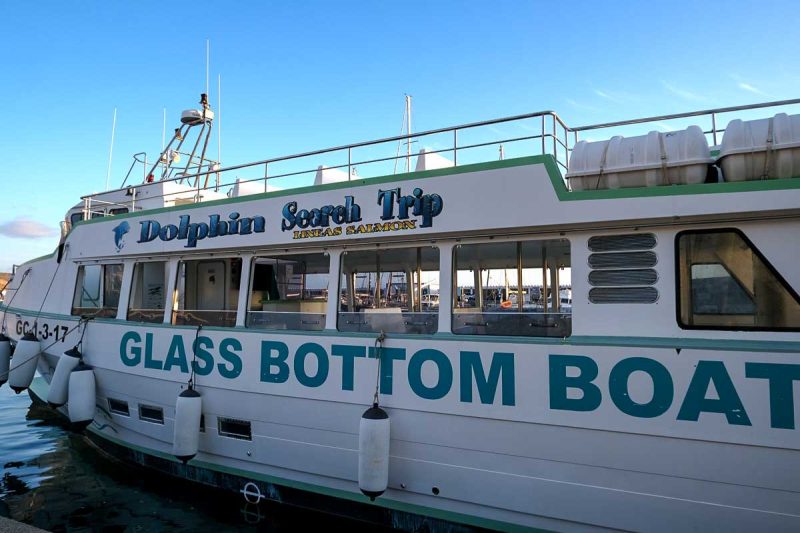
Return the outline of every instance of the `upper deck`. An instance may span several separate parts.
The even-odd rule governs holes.
[[[723,125],[734,119],[762,118],[780,112],[800,112],[800,98],[765,103],[719,108],[574,127],[570,127],[552,110],[472,123],[311,151],[222,168],[216,161],[200,160],[192,153],[186,168],[177,172],[172,160],[177,151],[169,150],[170,157],[163,155],[153,167],[148,166],[146,154],[137,154],[127,176],[133,175],[135,165],[141,165],[144,177],[143,183],[82,197],[84,220],[110,212],[102,206],[127,207],[130,212],[280,191],[393,176],[428,170],[451,169],[473,164],[538,155],[550,155],[555,163],[554,172],[562,182],[553,186],[560,194],[585,192],[579,187],[571,186],[569,178],[564,177],[570,167],[570,157],[578,142],[612,138],[617,135],[640,135],[651,130],[674,132],[691,124],[699,126],[707,139],[714,165],[718,165],[719,147],[725,131]],[[702,192],[708,189],[694,188],[683,191],[632,191],[594,186],[593,194],[570,194],[566,196],[574,199],[640,196]],[[706,182],[719,182],[725,179],[710,175]],[[153,183],[153,173],[159,174],[161,178]]]

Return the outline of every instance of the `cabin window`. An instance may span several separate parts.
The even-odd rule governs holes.
[[[226,326],[231,327],[235,325],[242,261],[238,258],[210,258],[198,260],[183,261],[179,263],[177,283],[177,297],[173,314],[173,324],[180,325]]]
[[[795,330],[800,328],[800,298],[751,242],[738,229],[707,231],[689,231],[678,234],[677,239],[679,322],[681,327],[703,329],[778,330]]]
[[[72,307],[72,315],[88,315],[98,317],[116,317],[122,282],[123,264],[108,264],[104,265],[80,265]]]
[[[571,334],[571,274],[569,241],[564,239],[534,241],[468,244],[458,246],[454,251],[454,293],[452,326],[454,334],[462,334],[565,337]]]
[[[425,333],[434,333],[438,330],[439,286],[439,249],[432,247],[388,249],[346,252],[342,257],[340,308],[338,320],[338,330],[350,332]]]
[[[70,216],[70,222],[71,226],[73,226],[77,223],[83,221],[84,217],[84,216],[83,212],[75,212],[77,213],[72,213]]]
[[[164,321],[164,314],[166,298],[167,272],[167,262],[151,262],[137,263],[134,268],[127,320],[141,322],[160,323]]]
[[[246,325],[252,328],[302,330],[321,330],[325,328],[326,306],[328,295],[329,265],[329,256],[322,253],[312,253],[299,255],[268,257],[258,257],[253,260],[252,281]]]

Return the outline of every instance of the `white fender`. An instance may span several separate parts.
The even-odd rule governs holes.
[[[175,411],[174,428],[173,454],[185,464],[197,454],[199,445],[199,433],[202,410],[202,396],[192,388],[188,388],[180,393],[177,399]]]
[[[358,481],[360,490],[372,500],[381,495],[386,489],[388,485],[390,433],[390,421],[387,413],[376,404],[362,414],[359,429],[359,448]]]
[[[94,417],[96,400],[96,385],[95,376],[92,368],[82,363],[81,363],[69,374],[68,399],[69,397],[68,410],[70,421],[77,428],[82,429],[89,425],[92,421]]]
[[[8,376],[11,356],[11,346],[9,337],[2,333],[0,333],[0,387],[8,380]]]
[[[41,349],[38,339],[31,333],[26,333],[17,343],[11,362],[8,381],[11,388],[18,394],[29,387],[33,379],[37,366]]]
[[[77,367],[81,357],[81,353],[76,346],[63,353],[59,359],[53,376],[51,380],[47,400],[48,404],[54,408],[60,407],[67,403],[68,397],[68,391],[71,372]]]

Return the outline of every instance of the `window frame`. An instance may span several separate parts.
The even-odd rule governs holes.
[[[97,318],[110,319],[115,319],[118,315],[120,304],[122,300],[125,271],[125,262],[118,262],[100,263],[91,262],[87,263],[78,263],[72,298],[70,304],[70,316],[92,316]],[[100,270],[99,298],[101,305],[97,308],[75,307],[75,301],[79,284],[81,284],[81,290],[84,285],[86,267],[99,266]],[[119,266],[121,269],[119,292],[117,296],[117,306],[113,307],[106,305],[106,268],[110,266]],[[94,309],[95,313],[83,313],[75,314],[75,309]],[[105,311],[113,311],[113,314],[108,315],[103,313]]]
[[[438,272],[440,288],[444,279],[442,268],[442,247],[435,243],[424,241],[416,242],[410,241],[381,243],[378,247],[374,245],[365,245],[343,248],[343,252],[339,256],[335,281],[338,291],[336,298],[336,319],[335,330],[340,333],[349,334],[363,334],[372,335],[378,331],[353,331],[340,328],[343,313],[340,300],[342,292],[346,286],[342,281],[345,263],[345,252],[359,253],[364,252],[372,252],[377,253],[395,250],[414,250],[428,248],[435,249],[437,257],[437,267],[436,272]],[[417,311],[409,310],[405,314],[426,314],[436,318],[431,332],[398,332],[386,331],[393,335],[407,335],[414,338],[419,338],[434,335],[439,332],[439,311],[441,304],[441,299],[435,311]],[[398,307],[398,315],[403,316],[403,310]],[[331,297],[329,292],[329,302]]]
[[[330,290],[332,281],[336,281],[331,274],[331,255],[327,249],[315,250],[306,251],[300,250],[287,252],[283,250],[276,253],[265,251],[256,252],[251,258],[249,268],[249,277],[245,295],[240,294],[240,298],[244,297],[245,301],[243,322],[245,329],[254,331],[273,332],[282,332],[286,331],[297,332],[321,332],[326,330],[328,326],[326,320],[331,294]],[[322,313],[304,312],[298,310],[297,314],[323,315],[322,327],[302,329],[261,327],[248,324],[251,312],[259,312],[251,310],[251,301],[254,290],[255,274],[258,260],[268,259],[276,261],[276,265],[281,261],[289,261],[295,257],[316,254],[326,258],[328,262],[328,271],[324,274],[328,276],[326,290],[326,296]],[[295,301],[287,299],[283,301],[311,302],[316,300],[303,298],[301,290],[301,297]]]
[[[129,287],[128,296],[125,312],[125,320],[140,324],[164,324],[164,315],[169,309],[171,318],[172,314],[171,303],[168,293],[169,276],[170,270],[168,258],[158,258],[159,259],[136,260],[131,267],[131,279]],[[147,320],[143,321],[134,319],[130,317],[131,311],[141,311],[146,309],[136,309],[131,307],[135,299],[134,293],[134,289],[138,288],[136,278],[139,268],[146,264],[155,264],[157,263],[163,263],[164,267],[164,299],[161,319],[157,321],[153,320]]]
[[[737,331],[784,332],[795,332],[800,331],[800,326],[795,327],[739,326],[691,325],[683,323],[681,315],[682,306],[681,291],[681,264],[680,241],[683,236],[692,235],[733,233],[743,240],[749,249],[762,263],[774,278],[800,306],[800,297],[798,293],[769,261],[760,250],[747,236],[741,229],[734,227],[721,227],[719,228],[693,229],[680,231],[674,236],[675,297],[675,315],[678,326],[683,330]],[[691,263],[689,267],[693,264],[707,264],[705,263]],[[739,283],[738,279],[733,275],[734,280]],[[727,272],[727,267],[723,266]],[[689,288],[691,292],[691,283]]]
[[[574,264],[572,260],[573,241],[565,235],[552,236],[519,235],[496,239],[492,238],[486,239],[470,239],[463,242],[456,242],[451,251],[451,264],[450,283],[453,288],[453,292],[450,304],[449,317],[450,324],[449,329],[450,333],[459,337],[475,337],[488,339],[495,338],[510,337],[525,342],[521,339],[564,339],[572,337],[573,333],[572,325],[574,294],[573,286]],[[570,263],[567,267],[570,271],[570,309],[569,313],[560,310],[561,301],[560,292],[560,286],[552,293],[554,299],[558,294],[559,304],[559,311],[546,311],[550,313],[570,316],[569,334],[562,336],[550,336],[519,334],[457,333],[454,322],[457,312],[455,311],[456,293],[455,287],[458,275],[458,266],[457,251],[459,246],[486,245],[505,243],[517,244],[517,254],[521,254],[525,243],[539,243],[549,241],[566,241],[570,255]],[[531,313],[515,310],[508,313],[519,316]],[[486,311],[482,311],[479,306],[474,314],[491,313]],[[549,273],[543,272],[543,276],[547,277]],[[552,291],[552,287],[548,284],[548,290]],[[477,292],[477,287],[472,290]],[[523,257],[518,255],[519,260]]]

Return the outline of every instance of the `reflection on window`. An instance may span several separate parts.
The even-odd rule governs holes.
[[[796,294],[781,278],[748,240],[737,230],[718,230],[718,231],[684,232],[678,235],[679,293],[680,322],[682,327],[714,329],[795,329],[800,327],[800,303]]]
[[[100,317],[116,317],[122,280],[123,264],[108,264],[106,265],[80,265],[72,307],[71,315],[88,315]]]
[[[177,285],[177,298],[173,315],[173,323],[178,325],[235,326],[241,268],[241,258],[221,258],[186,261],[179,262]]]
[[[342,274],[338,330],[343,331],[402,333],[435,333],[438,328],[439,286],[439,252],[437,248],[421,247],[417,248],[389,249],[348,252],[342,256]]]
[[[166,297],[166,262],[153,262],[137,263],[134,267],[133,277],[127,319],[133,321],[158,323],[163,322]]]
[[[307,330],[321,330],[325,328],[326,306],[328,295],[329,267],[329,256],[320,253],[258,258],[253,260],[253,273],[246,325],[253,328]]]
[[[470,244],[458,246],[454,252],[454,294],[452,327],[455,334],[550,336],[565,337],[571,334],[571,277],[569,240],[556,240]]]

